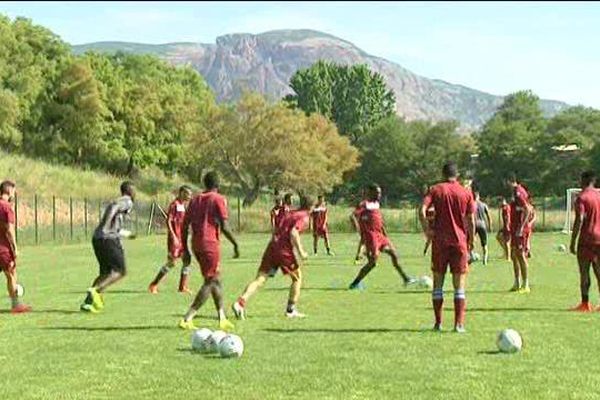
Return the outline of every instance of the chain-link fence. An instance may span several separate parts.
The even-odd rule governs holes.
[[[17,222],[17,240],[19,244],[66,243],[84,241],[90,239],[104,211],[110,200],[93,200],[85,199],[19,195],[15,198],[14,205]],[[272,206],[266,201],[258,202],[251,207],[243,208],[239,197],[228,197],[229,211],[229,221],[232,228],[238,232],[249,233],[265,233],[270,231],[270,211]],[[163,214],[168,206],[168,199],[154,201],[135,201],[133,212],[126,223],[126,227],[139,235],[166,234],[166,221]],[[413,233],[420,232],[420,225],[418,217],[419,206],[415,204],[406,204],[396,208],[382,208],[387,231],[395,233]],[[565,219],[564,199],[536,199],[537,221],[535,227],[536,231],[558,231],[563,228]],[[330,205],[328,217],[330,232],[349,232],[353,230],[349,217],[353,210],[350,206]],[[501,213],[498,207],[490,207],[494,231],[501,226]]]

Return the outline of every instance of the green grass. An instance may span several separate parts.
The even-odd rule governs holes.
[[[84,315],[77,312],[83,293],[97,270],[90,245],[23,247],[19,269],[27,300],[35,307],[35,313],[19,316],[0,313],[0,391],[5,399],[276,399],[285,398],[308,399],[433,399],[598,399],[599,371],[600,313],[585,316],[564,311],[578,301],[578,281],[574,257],[556,251],[556,246],[567,241],[561,234],[538,234],[534,237],[530,296],[507,293],[512,283],[511,264],[495,259],[485,268],[476,263],[469,278],[467,322],[468,334],[431,333],[432,317],[429,292],[403,288],[387,259],[367,278],[365,292],[351,292],[344,290],[358,269],[351,261],[356,243],[356,235],[336,234],[332,238],[337,255],[333,259],[320,255],[309,260],[300,308],[309,317],[304,320],[286,320],[283,313],[289,282],[279,275],[248,303],[249,320],[238,322],[235,331],[245,340],[246,352],[240,360],[226,360],[190,353],[190,333],[180,331],[174,326],[191,299],[176,293],[177,273],[170,276],[157,297],[146,294],[146,287],[164,258],[164,236],[153,236],[126,243],[130,275],[106,295],[106,310],[100,315]],[[267,235],[244,235],[240,237],[242,259],[224,259],[224,282],[228,306],[254,275]],[[420,235],[396,235],[392,236],[409,273],[422,276],[428,269],[428,259],[420,255],[423,243]],[[524,339],[524,352],[514,355],[497,354],[495,343],[497,331],[510,327],[520,331]],[[205,306],[196,324],[216,328],[212,303]],[[445,329],[452,325],[452,293],[447,281]],[[201,282],[196,269],[193,276],[194,288]],[[229,256],[232,250],[224,243],[223,254]],[[498,246],[492,245],[492,256],[499,255]],[[592,301],[598,301],[594,283]]]

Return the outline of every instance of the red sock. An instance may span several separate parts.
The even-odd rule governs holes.
[[[443,301],[443,290],[441,289],[434,289],[432,293],[432,302],[434,311],[435,319],[435,324],[437,325],[441,325],[442,323]]]
[[[464,290],[456,290],[454,297],[455,319],[455,325],[464,325],[465,318],[466,304],[466,298]]]

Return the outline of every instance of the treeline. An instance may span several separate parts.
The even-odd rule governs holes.
[[[175,67],[156,57],[148,55],[86,53],[80,56],[73,55],[69,46],[48,30],[25,19],[0,17],[0,144],[5,150],[64,164],[96,169],[134,178],[146,168],[158,169],[167,175],[177,174],[197,184],[203,171],[211,167],[222,171],[230,186],[245,196],[244,203],[250,206],[262,190],[294,190],[313,193],[330,193],[333,200],[352,198],[366,182],[375,181],[382,185],[389,199],[417,199],[429,185],[438,181],[440,164],[452,158],[479,182],[486,196],[502,193],[502,177],[515,169],[536,196],[562,194],[565,188],[574,185],[580,169],[600,167],[600,111],[581,107],[571,108],[550,119],[544,118],[537,97],[529,92],[519,92],[506,97],[504,103],[480,131],[470,136],[459,135],[457,122],[406,121],[396,115],[394,93],[387,88],[383,77],[364,65],[344,66],[323,62],[296,72],[289,83],[295,93],[273,104],[259,94],[247,93],[235,104],[218,104],[204,79],[190,67]]]

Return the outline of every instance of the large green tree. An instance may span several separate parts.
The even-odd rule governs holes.
[[[320,61],[309,68],[297,71],[290,80],[290,87],[294,90],[294,94],[286,97],[288,103],[299,108],[309,114],[318,113],[335,122],[341,134],[349,137],[353,144],[360,145],[363,137],[381,120],[395,114],[395,97],[392,90],[388,89],[382,75],[371,70],[365,65],[339,65],[324,61]]]

